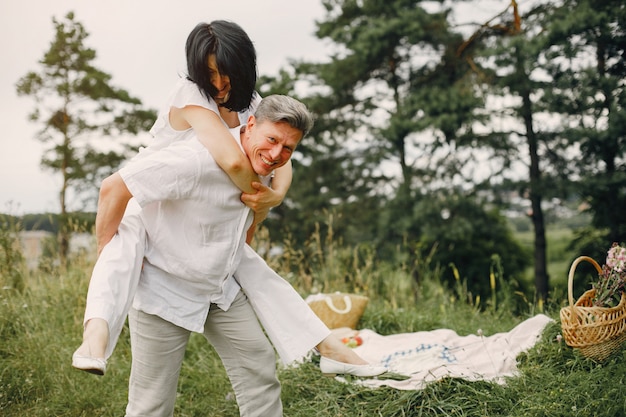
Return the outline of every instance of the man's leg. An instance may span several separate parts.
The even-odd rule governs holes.
[[[274,350],[265,335],[245,295],[240,291],[228,311],[223,311],[216,306],[212,305],[205,327],[204,335],[214,347],[221,358],[235,392],[241,416],[250,417],[282,417],[282,405],[280,397],[281,387],[276,375],[276,360]]]
[[[132,309],[129,313],[129,318],[132,354],[132,363],[129,384],[129,398],[126,410],[126,417],[169,417],[173,415],[178,380],[184,355],[190,332],[156,316]]]

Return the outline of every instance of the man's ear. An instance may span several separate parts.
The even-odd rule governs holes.
[[[256,119],[254,115],[250,115],[247,122],[247,129],[249,132],[249,129],[253,127],[256,123]]]
[[[242,137],[242,141],[246,141],[250,139],[252,126],[253,127],[256,123],[256,119],[254,115],[250,115],[247,122],[245,126],[242,130],[243,135]]]

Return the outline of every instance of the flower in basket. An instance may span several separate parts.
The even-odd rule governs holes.
[[[599,275],[598,281],[592,284],[592,288],[595,289],[595,295],[592,301],[594,306],[609,307],[616,307],[620,302],[622,293],[626,290],[626,247],[621,246],[616,243],[614,243],[608,252],[606,262],[602,267],[602,271]]]

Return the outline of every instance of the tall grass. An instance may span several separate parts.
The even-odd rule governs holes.
[[[559,340],[558,306],[546,306],[546,313],[558,320],[547,328],[541,341],[527,353],[519,356],[519,375],[509,379],[505,385],[450,379],[435,382],[418,391],[402,391],[389,388],[370,389],[322,377],[314,360],[293,368],[279,368],[285,414],[290,417],[385,416],[626,416],[626,358],[620,353],[601,365],[584,358]],[[28,271],[15,251],[15,231],[5,228],[0,231],[0,247],[3,264],[0,270],[0,414],[8,417],[91,416],[122,416],[125,408],[130,361],[128,334],[124,331],[104,378],[74,370],[70,365],[72,352],[80,343],[82,317],[93,255],[85,252],[63,268],[47,261],[40,270]],[[350,291],[368,295],[372,299],[359,325],[383,334],[450,328],[461,334],[475,333],[480,327],[486,335],[507,330],[536,313],[536,307],[506,286],[494,260],[492,296],[489,300],[471,299],[465,283],[458,281],[455,288],[448,289],[440,284],[438,271],[425,259],[413,259],[407,255],[403,264],[391,265],[379,261],[367,247],[348,248],[318,233],[304,250],[296,251],[285,245],[282,256],[268,258],[269,263],[291,282],[303,296],[313,291]],[[227,376],[216,353],[199,335],[192,335],[181,374],[175,416],[238,416],[238,411]],[[257,242],[260,250],[269,243],[260,235]]]

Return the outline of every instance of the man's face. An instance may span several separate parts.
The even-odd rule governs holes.
[[[274,170],[287,163],[292,154],[302,137],[302,132],[285,122],[276,122],[264,121],[259,123],[254,116],[250,116],[242,141],[242,145],[246,154],[248,157],[255,172],[260,175],[268,175]]]

